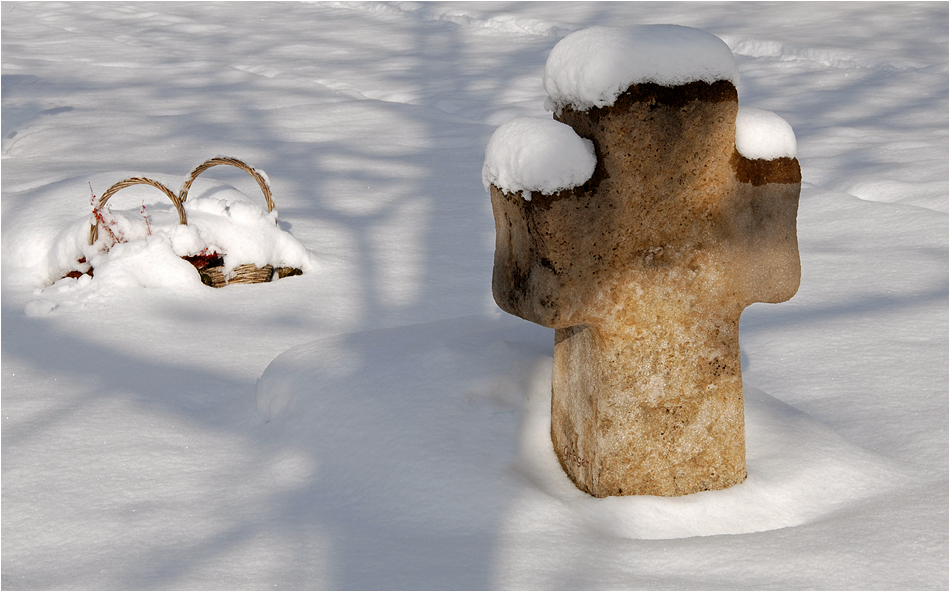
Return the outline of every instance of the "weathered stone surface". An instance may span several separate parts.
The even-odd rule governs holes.
[[[496,302],[504,311],[556,330],[552,403],[552,440],[562,467],[580,488],[596,496],[645,494],[669,496],[729,487],[745,479],[744,426],[738,328],[741,311],[754,302],[782,302],[796,293],[800,279],[796,221],[801,175],[797,160],[789,158],[764,161],[748,161],[735,150],[736,89],[729,81],[698,82],[672,88],[648,84],[634,85],[611,106],[582,112],[566,108],[556,118],[594,142],[598,162],[593,177],[582,187],[548,196],[535,192],[530,200],[490,187],[497,235],[492,289]]]

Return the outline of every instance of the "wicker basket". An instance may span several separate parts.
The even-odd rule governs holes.
[[[288,267],[274,268],[271,264],[260,268],[252,264],[239,265],[228,274],[224,274],[223,254],[214,253],[210,255],[201,254],[182,257],[196,268],[204,284],[218,289],[230,284],[249,284],[269,282],[276,278],[281,278],[303,274],[300,269]],[[261,189],[270,212],[275,209],[271,191],[265,178],[256,170],[240,160],[227,157],[216,157],[202,163],[189,174],[178,196],[162,183],[143,177],[132,177],[119,182],[110,187],[99,200],[98,209],[102,209],[113,195],[120,190],[133,185],[144,184],[158,188],[172,201],[178,214],[180,224],[187,225],[187,220],[183,205],[187,199],[189,189],[197,177],[207,169],[220,165],[234,166],[250,174],[257,182]],[[94,244],[98,237],[98,226],[99,222],[98,217],[90,230],[90,245]],[[70,272],[71,275],[79,272]]]

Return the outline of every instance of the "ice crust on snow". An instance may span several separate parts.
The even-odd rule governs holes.
[[[595,149],[592,142],[577,135],[571,127],[556,120],[526,117],[513,120],[499,127],[488,141],[482,175],[486,192],[492,184],[509,193],[521,192],[526,200],[530,200],[530,192],[535,191],[548,195],[581,185],[591,178],[596,165]]]
[[[545,65],[544,87],[548,95],[545,107],[555,112],[570,104],[577,110],[609,106],[631,85],[642,83],[654,83],[666,86],[676,86],[696,81],[713,82],[727,80],[738,86],[739,74],[733,54],[725,42],[710,33],[694,28],[675,25],[642,25],[622,28],[606,27],[593,27],[572,33],[560,41],[551,51]]]
[[[736,119],[736,148],[741,155],[748,159],[759,159],[770,160],[783,157],[793,158],[797,157],[797,143],[795,134],[790,124],[780,116],[773,112],[756,108],[746,107],[740,107]]]

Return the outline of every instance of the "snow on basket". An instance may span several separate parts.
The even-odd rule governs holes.
[[[236,283],[261,283],[303,273],[303,263],[295,261],[307,251],[298,241],[277,226],[275,206],[269,185],[264,174],[236,158],[219,156],[203,162],[189,174],[177,195],[161,182],[144,177],[130,177],[113,185],[96,201],[93,194],[93,221],[89,234],[89,246],[95,254],[88,263],[85,256],[78,260],[79,269],[68,272],[67,277],[78,277],[83,274],[94,275],[94,265],[106,263],[111,250],[118,244],[146,239],[154,234],[163,236],[174,254],[194,266],[203,284],[217,288]],[[196,198],[188,203],[188,192],[198,176],[208,169],[219,165],[234,166],[250,174],[258,184],[265,198],[267,211],[252,203],[222,200],[217,198]],[[177,224],[153,227],[143,205],[141,212],[145,228],[143,237],[140,229],[137,233],[127,219],[113,215],[107,205],[110,198],[122,189],[141,184],[152,186],[163,192],[173,204],[177,215]],[[289,263],[285,254],[288,250],[297,255]],[[104,229],[107,236],[100,236],[100,226]]]

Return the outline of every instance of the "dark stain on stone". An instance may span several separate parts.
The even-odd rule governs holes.
[[[799,163],[796,158],[783,157],[771,160],[757,159],[748,159],[744,157],[736,150],[730,159],[730,163],[735,173],[737,180],[743,183],[750,183],[754,186],[760,186],[769,183],[790,184],[801,183],[802,177]]]

